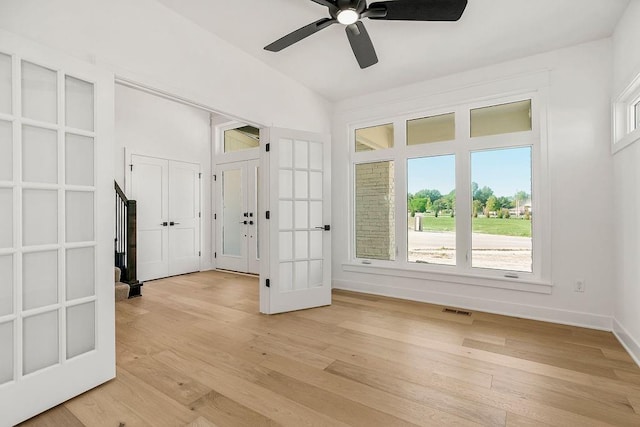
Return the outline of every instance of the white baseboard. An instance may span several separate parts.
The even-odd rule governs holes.
[[[640,366],[640,343],[637,342],[619,322],[614,316],[613,321],[613,332],[614,334],[628,353],[629,353],[638,366]]]
[[[333,280],[333,288],[397,298],[480,311],[497,314],[555,323],[607,331],[612,331],[612,318],[608,316],[536,306],[520,304],[494,300],[428,291],[386,286],[362,282],[339,280]],[[636,346],[639,352],[635,354],[640,354],[640,347]]]

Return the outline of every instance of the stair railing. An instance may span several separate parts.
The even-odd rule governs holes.
[[[115,266],[121,269],[122,275],[121,281],[130,285],[130,296],[141,296],[140,289],[141,285],[137,279],[137,222],[136,218],[137,214],[137,208],[136,201],[128,199],[116,181],[114,181],[115,191]]]

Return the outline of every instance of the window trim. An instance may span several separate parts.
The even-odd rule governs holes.
[[[640,72],[621,93],[613,103],[612,110],[613,132],[611,146],[611,152],[614,154],[640,140],[640,127],[635,128],[635,107],[640,101]]]
[[[398,276],[411,277],[465,284],[500,287],[494,283],[511,282],[520,284],[505,287],[509,289],[529,291],[540,286],[551,287],[551,224],[549,212],[550,191],[540,191],[548,187],[547,137],[546,132],[547,90],[545,86],[534,90],[520,91],[473,100],[457,104],[415,110],[409,113],[380,117],[373,120],[354,122],[347,124],[350,149],[349,172],[350,182],[350,216],[349,261],[343,264],[343,270],[381,274],[380,269],[396,272]],[[459,230],[471,229],[470,161],[472,151],[515,147],[532,146],[532,193],[536,201],[536,217],[532,232],[532,273],[471,267],[471,231],[463,233]],[[457,216],[470,217],[456,228],[457,266],[408,263],[406,221],[402,220],[407,209],[407,198],[398,196],[407,193],[407,160],[411,158],[436,156],[456,154],[456,168]],[[396,222],[396,261],[360,259],[355,257],[355,164],[375,161],[395,161],[396,218],[402,219]],[[470,138],[470,109],[520,101],[531,98],[532,130],[526,131]],[[413,145],[406,145],[406,124],[408,120],[455,112],[456,140]],[[390,123],[394,124],[394,148],[365,152],[355,152],[355,129]],[[441,280],[443,276],[450,279]],[[543,293],[548,293],[546,287]]]

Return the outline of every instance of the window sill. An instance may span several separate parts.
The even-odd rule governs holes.
[[[639,141],[640,141],[640,128],[627,134],[614,143],[612,147],[612,154],[615,154],[627,147]]]
[[[422,269],[390,267],[384,266],[377,266],[353,263],[342,263],[343,272],[350,272],[417,279],[439,282],[495,288],[542,294],[552,294],[553,285],[550,283],[528,279],[477,275],[445,272],[440,272],[426,271]]]

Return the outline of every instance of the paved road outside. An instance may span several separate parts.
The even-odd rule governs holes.
[[[472,267],[521,271],[526,272],[531,271],[532,256],[531,238],[511,236],[504,236],[476,233],[472,233]],[[409,261],[450,265],[455,265],[455,233],[445,232],[418,232],[408,229],[408,249]]]

